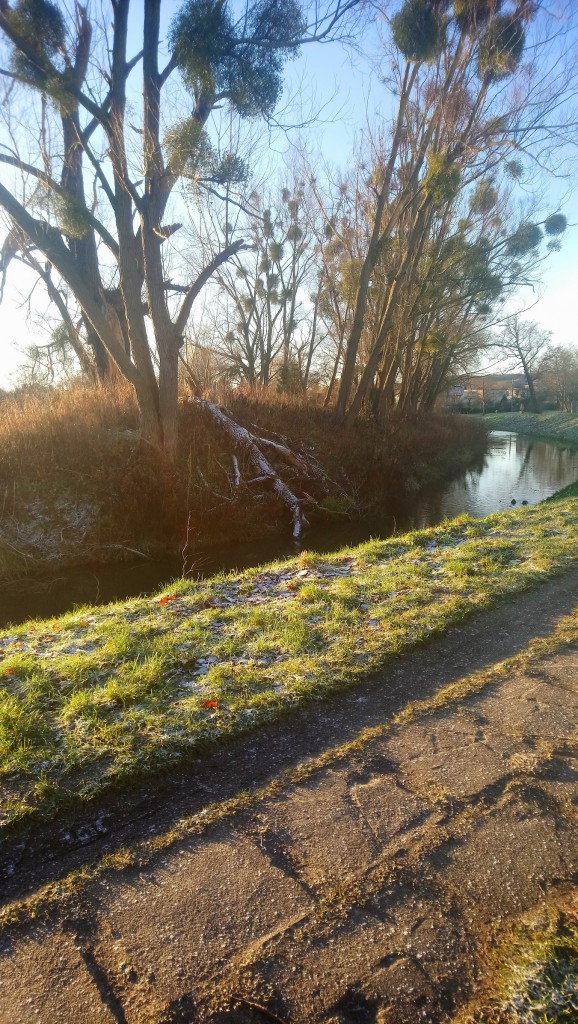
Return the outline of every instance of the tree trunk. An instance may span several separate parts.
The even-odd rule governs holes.
[[[228,436],[236,450],[245,452],[253,471],[256,475],[253,482],[265,481],[270,483],[272,490],[291,513],[293,524],[293,536],[296,540],[300,538],[304,526],[309,525],[301,509],[299,500],[282,479],[260,449],[259,445],[266,445],[284,454],[285,458],[290,456],[289,461],[293,461],[296,457],[284,446],[263,438],[258,438],[232,419],[215,403],[199,399],[197,403]]]
[[[533,380],[529,367],[520,349],[520,357],[527,383],[530,399],[529,406],[530,404],[530,412],[537,413],[539,412],[538,403]]]
[[[170,344],[159,348],[161,352],[159,371],[159,404],[160,424],[162,435],[162,446],[164,454],[172,461],[175,459],[177,450],[178,430],[178,356],[179,350],[177,346]]]
[[[392,140],[390,155],[384,173],[384,179],[377,200],[371,237],[361,271],[352,328],[346,347],[337,402],[337,414],[344,418],[354,380],[357,355],[362,334],[367,306],[371,277],[379,255],[379,242],[382,237],[382,221],[388,200],[398,152],[403,136],[402,132],[406,109],[413,84],[417,76],[419,67],[417,62],[411,70],[407,61],[402,87],[395,129]]]

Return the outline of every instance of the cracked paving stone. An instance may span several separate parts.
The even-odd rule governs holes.
[[[424,800],[403,788],[392,777],[376,776],[365,782],[353,784],[351,791],[353,798],[360,808],[378,842],[385,846],[403,831],[421,823],[432,814],[432,807]]]
[[[441,751],[434,756],[421,758],[413,762],[408,768],[407,773],[402,773],[402,777],[413,788],[422,793],[430,793],[448,798],[464,799],[475,795],[487,787],[498,782],[508,771],[507,764],[501,756],[484,743],[475,742],[451,752],[451,757],[447,752]]]
[[[509,771],[507,761],[487,743],[477,738],[477,729],[465,721],[454,722],[449,715],[440,719],[435,719],[427,726],[411,727],[407,736],[404,731],[390,740],[388,745],[391,756],[401,762],[400,779],[411,789],[423,796],[431,794],[432,798],[441,796],[461,799],[472,796],[488,786],[497,782]]]
[[[390,1022],[397,1024],[414,1024],[421,1020],[428,1022],[440,1007],[440,993],[414,961],[408,957],[400,956],[391,966],[377,967],[363,987],[368,1002],[376,1001],[381,1011],[381,1020],[386,1024]]]
[[[536,773],[536,777],[540,780],[541,787],[545,792],[556,800],[566,801],[578,808],[578,758],[573,758],[568,756],[562,757],[555,753],[540,766]]]
[[[95,947],[99,961],[104,964],[123,1003],[127,1024],[143,1024],[145,1010],[154,1021],[154,1011],[160,1013],[171,1000],[194,994],[198,985],[248,947],[307,912],[312,904],[301,886],[273,865],[264,853],[244,837],[223,833],[223,838],[204,842],[196,849],[181,849],[153,872],[141,874],[132,884],[123,884],[107,901],[106,892],[101,892],[100,931]]]
[[[118,1019],[103,999],[71,935],[56,930],[49,933],[41,932],[21,943],[10,956],[0,954],[0,1021],[4,1024],[70,1024],[76,1021],[90,1021],[94,1024],[118,1024]]]
[[[375,859],[380,847],[362,813],[351,797],[344,773],[327,771],[320,776],[290,791],[287,795],[268,804],[264,817],[273,832],[282,833],[289,844],[292,859],[300,876],[310,887],[319,888],[342,883],[348,878],[361,872]]]
[[[539,736],[544,740],[552,740],[559,741],[571,738],[576,735],[576,714],[578,710],[578,702],[575,696],[566,691],[559,693],[557,687],[549,685],[547,681],[540,681],[529,675],[521,675],[505,681],[496,687],[491,699],[484,700],[484,713],[487,718],[486,733],[491,735],[494,729],[501,732],[505,731],[521,737],[530,737]]]
[[[334,1009],[342,996],[362,979],[372,979],[378,963],[386,956],[390,956],[397,951],[391,940],[389,924],[355,907],[345,919],[333,922],[333,927],[319,935],[310,935],[306,930],[289,937],[277,951],[273,950],[268,958],[262,958],[254,964],[254,969],[274,990],[282,992],[285,1006],[285,1017],[293,1024],[310,1024]]]
[[[538,803],[524,802],[516,795],[498,809],[475,822],[466,839],[459,837],[446,843],[430,856],[431,863],[444,876],[444,883],[452,887],[466,905],[465,916],[490,921],[500,920],[505,915],[523,913],[542,899],[549,879],[569,876],[578,866],[578,838],[576,830],[542,812]]]

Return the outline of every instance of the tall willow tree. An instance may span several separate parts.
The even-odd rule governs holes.
[[[212,148],[206,125],[213,111],[226,105],[245,118],[267,117],[273,110],[281,93],[284,64],[298,53],[301,43],[330,38],[361,0],[332,0],[325,7],[315,4],[313,21],[298,0],[254,0],[243,6],[223,0],[185,0],[171,23],[166,58],[161,38],[161,0],[143,0],[134,7],[141,26],[137,53],[129,53],[130,0],[112,0],[106,18],[92,20],[85,6],[61,7],[52,0],[0,0],[0,31],[5,41],[5,64],[1,71],[12,96],[28,90],[30,127],[37,116],[41,138],[33,161],[12,136],[0,148],[5,183],[0,183],[0,203],[12,226],[4,247],[4,269],[18,247],[37,254],[71,292],[82,312],[87,338],[102,373],[111,361],[134,387],[140,409],[143,439],[172,456],[176,449],[178,360],[186,326],[196,297],[215,270],[244,247],[241,238],[223,247],[192,280],[172,280],[170,247],[178,244],[179,223],[174,222],[173,195],[178,182],[229,181],[243,173],[234,153],[219,159]],[[174,91],[167,97],[167,86],[180,72],[186,116],[175,116]],[[20,190],[22,178],[33,186]]]
[[[556,76],[548,83],[522,65],[526,36],[537,14],[537,5],[523,0],[405,0],[391,20],[391,50],[397,81],[397,103],[386,146],[371,168],[371,199],[366,248],[358,269],[353,318],[344,353],[337,407],[341,416],[353,422],[375,388],[393,388],[401,363],[387,362],[387,352],[408,342],[415,356],[421,344],[421,372],[436,349],[442,353],[444,324],[435,323],[436,303],[461,316],[456,300],[456,272],[461,261],[462,294],[471,300],[470,309],[500,293],[502,286],[491,267],[494,256],[494,242],[469,238],[467,230],[457,229],[453,213],[462,195],[483,179],[490,189],[493,175],[515,155],[547,137],[549,122],[558,129],[563,88]],[[523,223],[518,227],[521,251],[526,253],[538,247],[543,235],[537,224]],[[447,241],[457,231],[460,236],[450,260]],[[403,355],[406,371],[416,369],[407,360],[407,345]],[[416,334],[416,316],[426,330]],[[537,48],[533,47],[532,66],[537,67]],[[456,260],[456,246],[463,251]]]

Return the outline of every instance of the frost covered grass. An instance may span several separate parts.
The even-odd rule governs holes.
[[[578,414],[562,412],[545,412],[540,414],[524,413],[505,413],[489,414],[483,419],[489,428],[495,430],[510,430],[524,435],[567,444],[578,446]]]
[[[573,904],[559,912],[541,913],[533,920],[518,928],[499,950],[499,966],[496,972],[493,994],[483,999],[476,1009],[458,1017],[456,1024],[569,1024],[578,1020],[578,916],[575,898]]]
[[[304,553],[292,560],[199,582],[180,580],[159,596],[77,611],[53,622],[30,622],[0,635],[0,766],[1,820],[7,826],[34,815],[52,815],[70,805],[127,784],[140,775],[169,767],[191,752],[199,752],[285,714],[303,702],[318,699],[361,678],[479,609],[578,562],[578,507],[572,499],[493,515],[484,520],[459,519],[442,526],[383,541],[374,541],[330,555]]]

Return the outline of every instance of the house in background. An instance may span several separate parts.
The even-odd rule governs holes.
[[[525,376],[521,374],[508,374],[478,375],[462,375],[446,392],[444,405],[447,410],[477,413],[496,411],[523,411],[528,398],[528,390]]]

